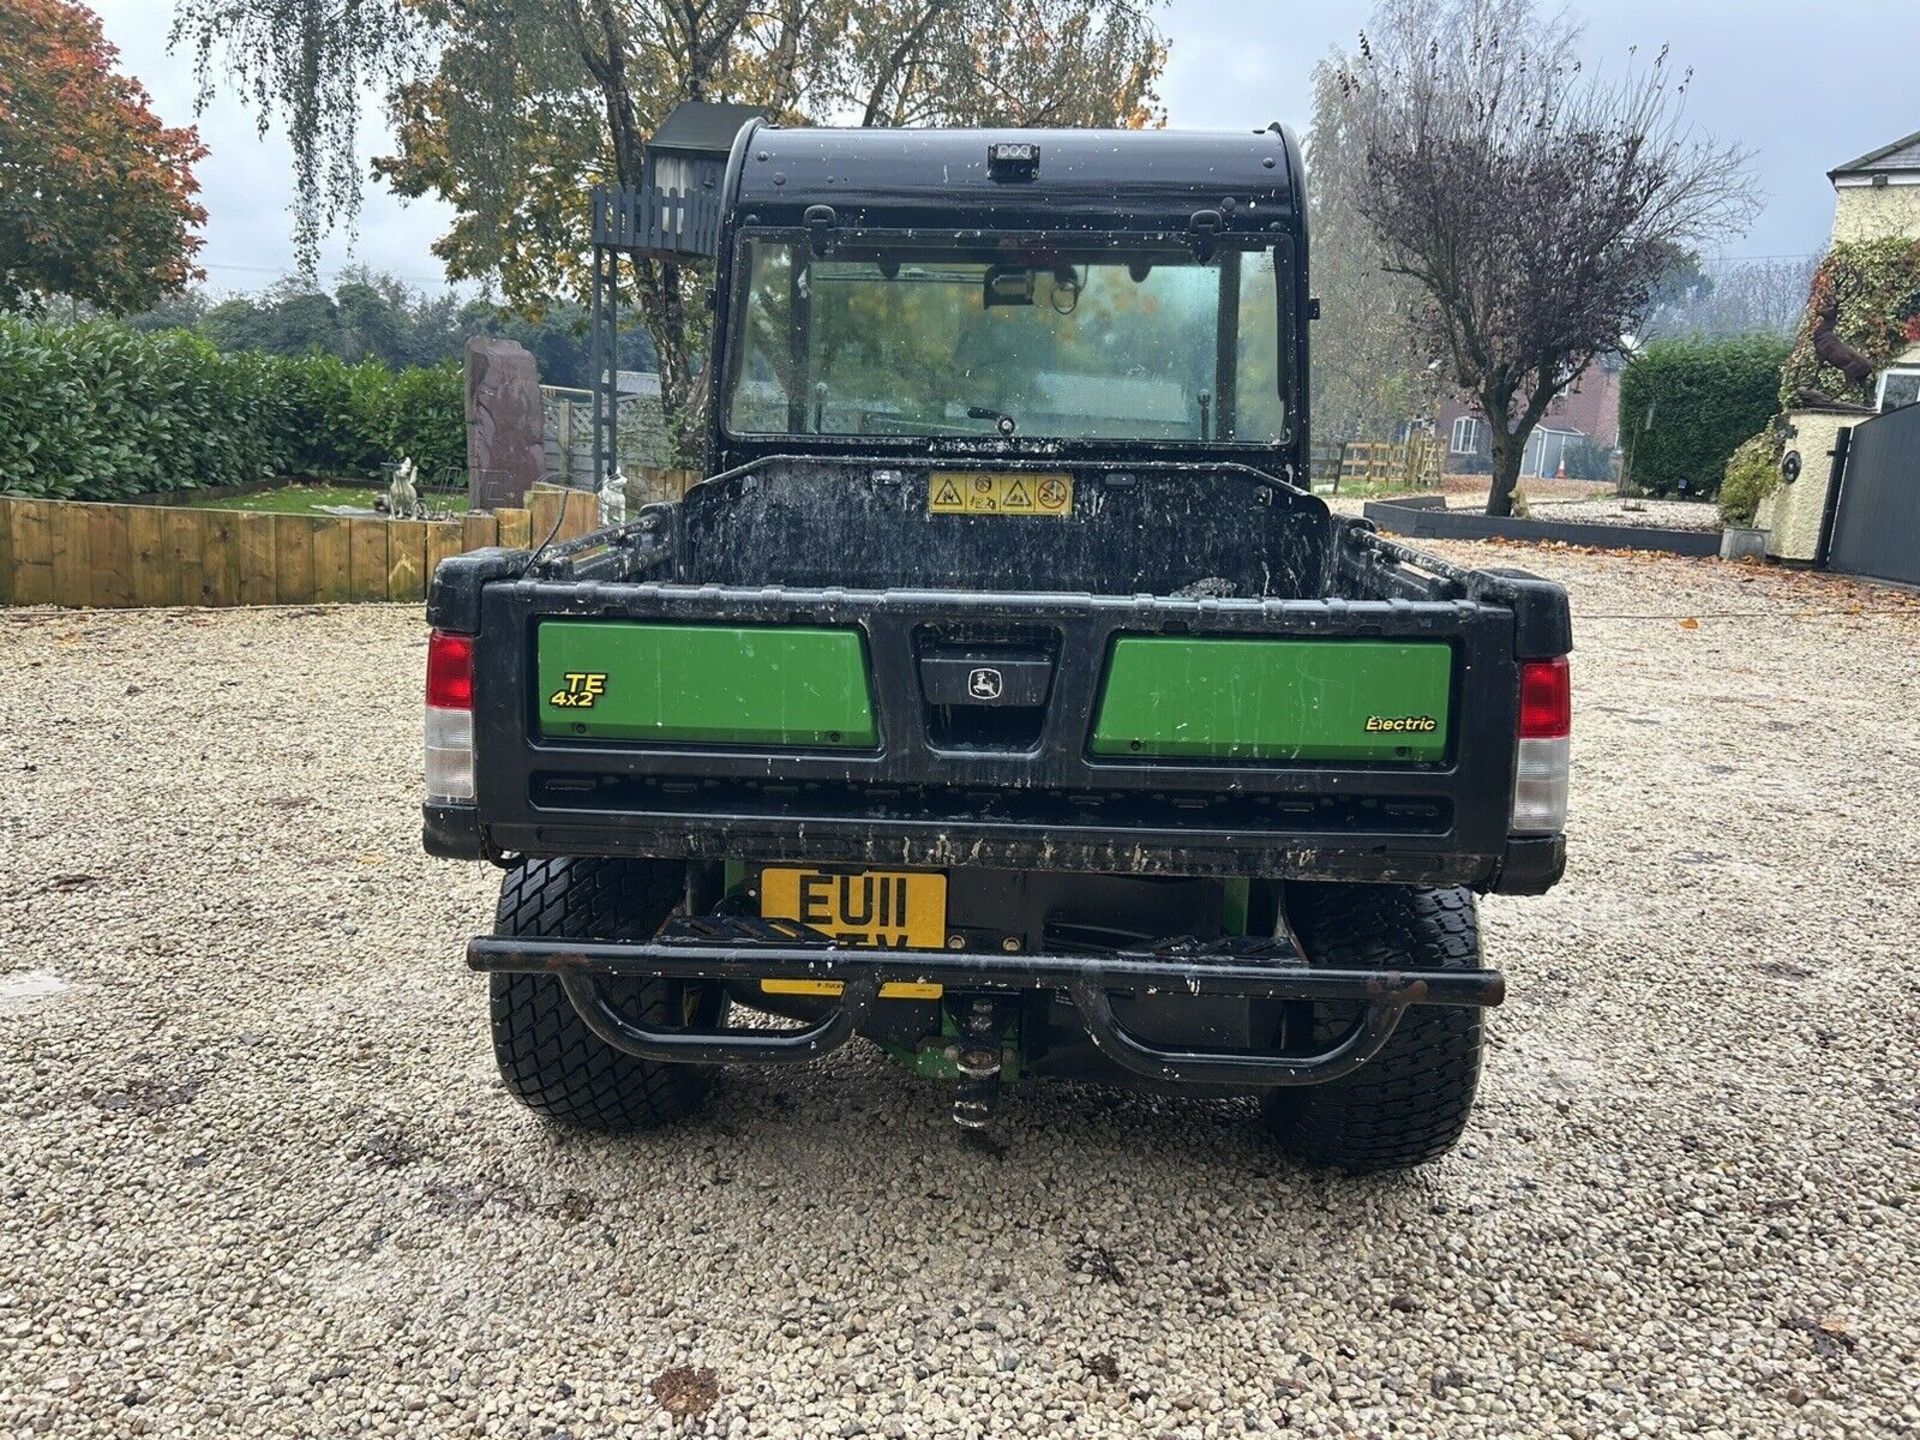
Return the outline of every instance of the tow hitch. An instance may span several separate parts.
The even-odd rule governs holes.
[[[951,1111],[955,1123],[972,1131],[987,1128],[997,1108],[1001,1092],[1003,1052],[1010,1026],[1017,1024],[1017,1008],[1011,1003],[979,995],[968,1002],[960,1019],[960,1037],[955,1043],[953,1063],[963,1079]]]

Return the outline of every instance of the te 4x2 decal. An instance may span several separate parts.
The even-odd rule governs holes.
[[[549,697],[548,704],[554,707],[580,709],[593,708],[597,700],[606,694],[608,675],[604,672],[566,672],[563,676],[564,686]]]

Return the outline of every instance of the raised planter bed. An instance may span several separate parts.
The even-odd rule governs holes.
[[[497,544],[523,548],[552,534],[559,542],[586,534],[597,525],[597,502],[587,492],[535,489],[526,508],[441,521],[251,513],[226,510],[0,498],[0,604],[111,608],[332,603],[354,601],[421,601],[436,564],[451,554]]]
[[[1500,517],[1383,501],[1366,503],[1363,514],[1383,531],[1409,538],[1506,539],[1661,552],[1689,556],[1711,557],[1720,554],[1721,537],[1719,531]]]

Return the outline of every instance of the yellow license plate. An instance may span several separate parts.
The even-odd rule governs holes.
[[[930,514],[994,514],[1016,516],[1066,517],[1073,512],[1073,480],[1070,474],[1022,472],[995,474],[959,471],[935,471],[930,475],[928,508]]]
[[[944,949],[947,937],[945,924],[947,880],[944,874],[877,871],[842,873],[800,868],[766,868],[761,875],[761,917],[795,921],[848,943],[883,948]]]

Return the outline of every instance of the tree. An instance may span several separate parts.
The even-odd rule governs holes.
[[[1554,400],[1600,355],[1616,352],[1646,314],[1656,287],[1679,255],[1744,228],[1758,203],[1743,151],[1698,135],[1682,120],[1691,71],[1676,74],[1666,52],[1612,81],[1583,72],[1570,22],[1538,18],[1530,0],[1385,0],[1343,76],[1368,156],[1359,204],[1387,255],[1387,269],[1418,284],[1423,338],[1452,381],[1490,420],[1493,477],[1487,513],[1508,515],[1526,443]]]
[[[1388,437],[1426,402],[1423,362],[1416,362],[1411,316],[1416,290],[1403,276],[1385,274],[1382,250],[1357,203],[1367,157],[1341,84],[1341,68],[1324,61],[1313,72],[1314,112],[1305,147],[1308,184],[1311,284],[1322,305],[1322,318],[1315,330],[1311,373],[1314,435],[1335,442]]]
[[[294,282],[284,282],[256,299],[238,295],[210,308],[198,328],[222,352],[253,351],[289,358],[309,354],[343,354],[340,309],[331,297]]]
[[[1792,336],[1803,315],[1819,261],[1817,255],[1696,262],[1688,284],[1663,287],[1637,333],[1640,340],[1686,336],[1721,338],[1760,334]]]
[[[366,90],[387,96],[400,147],[373,167],[400,195],[442,197],[458,217],[436,246],[452,277],[497,281],[508,301],[532,314],[587,291],[588,187],[598,182],[639,185],[644,140],[679,100],[722,98],[761,106],[785,121],[858,119],[865,124],[1147,124],[1156,116],[1153,86],[1166,56],[1146,0],[600,0],[366,0],[322,7],[309,0],[182,0],[174,37],[194,48],[204,84],[222,68],[258,103],[261,122],[280,116],[295,150],[300,254],[310,260],[323,226],[352,215],[361,182],[356,126]],[[697,281],[685,267],[643,260],[622,275],[658,355],[668,423],[683,428],[692,408],[706,324]]]
[[[191,232],[207,218],[192,198],[198,188],[191,169],[206,153],[192,128],[168,128],[150,110],[148,94],[138,82],[113,70],[118,51],[105,41],[97,16],[72,0],[0,0],[0,308],[33,310],[60,296],[115,313],[144,308],[200,276],[192,262],[203,241]]]

